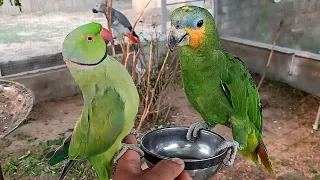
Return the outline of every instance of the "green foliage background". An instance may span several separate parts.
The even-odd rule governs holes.
[[[21,12],[21,4],[20,0],[8,0],[12,7],[13,6],[18,6],[20,9]],[[1,7],[4,3],[4,0],[0,0],[0,5]]]

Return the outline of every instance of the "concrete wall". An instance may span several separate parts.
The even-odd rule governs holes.
[[[32,90],[35,96],[35,104],[42,101],[54,99],[71,96],[80,93],[80,89],[75,82],[69,71],[65,65],[61,66],[58,66],[51,68],[44,69],[35,71],[31,71],[10,76],[5,76],[4,79],[15,81],[25,85],[28,88]]]
[[[274,3],[273,0],[216,0],[217,12],[217,21],[221,35],[229,37],[236,37],[264,43],[271,44],[280,21],[284,19],[284,28],[277,42],[277,45],[290,48],[316,53],[320,53],[320,0],[283,0],[279,3]]]
[[[288,84],[293,87],[318,96],[320,97],[320,71],[319,73],[320,65],[320,55],[312,54],[301,51],[293,51],[292,49],[277,47],[275,49],[274,56],[267,74],[267,78],[280,81]],[[10,75],[2,77],[2,78],[19,82],[23,84],[34,92],[35,96],[35,103],[41,102],[41,101],[71,96],[80,92],[78,87],[65,65],[61,65],[53,67]],[[245,65],[251,72],[262,73],[265,68],[271,47],[271,45],[267,44],[259,43],[241,39],[233,38],[228,39],[223,39],[223,45],[228,51],[238,56],[244,61]],[[292,61],[292,53],[296,54],[294,61]],[[130,72],[131,67],[130,63],[128,69]],[[170,59],[174,61],[179,59]]]
[[[320,55],[310,53],[302,51],[297,51],[292,49],[284,48],[276,46],[271,63],[267,72],[267,78],[283,82],[293,87],[315,95],[320,96]],[[267,63],[268,57],[272,46],[268,44],[254,42],[252,41],[235,38],[229,38],[223,40],[223,44],[226,50],[233,54],[234,54],[244,61],[245,65],[249,70],[251,72],[261,74],[265,71],[265,67]],[[293,54],[295,55],[293,59]]]
[[[53,54],[41,56],[37,56],[18,61],[0,62],[0,77],[5,76],[22,73],[30,71],[34,71],[53,67],[63,65],[65,65],[65,61],[64,63],[62,56],[62,53],[55,53],[57,54]],[[121,47],[118,45],[116,45],[115,48],[116,55],[118,55],[122,53]],[[110,45],[106,48],[108,48],[108,54],[112,54],[112,49]],[[133,50],[132,46],[131,48],[131,52]]]
[[[18,82],[25,85],[25,86],[33,91],[35,95],[35,104],[42,101],[66,97],[74,95],[81,92],[77,85],[70,73],[63,60],[61,53],[57,53],[59,54],[55,54],[44,56],[40,56],[28,59],[24,61],[11,62],[2,64],[0,62],[0,71],[3,67],[2,76],[1,78]],[[158,45],[158,52],[160,56],[164,54],[165,48],[165,41],[161,41]],[[116,58],[121,61],[122,60],[121,47],[118,45],[115,46],[116,54]],[[132,73],[132,65],[133,55],[131,54],[128,59],[127,69],[130,74]],[[145,48],[144,50],[147,62],[149,59],[149,48]],[[143,58],[138,58],[137,63],[139,64],[139,61],[143,61]],[[108,52],[111,52],[111,48],[112,47],[108,46]],[[130,52],[134,51],[133,46],[130,50]],[[156,67],[156,62],[152,64]],[[136,68],[141,68],[140,65]],[[137,73],[135,77],[138,77]],[[168,62],[170,62],[170,58]]]

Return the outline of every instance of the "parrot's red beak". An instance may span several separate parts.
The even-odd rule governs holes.
[[[100,33],[102,37],[105,41],[111,42],[115,41],[113,39],[112,33],[108,30],[104,28],[103,27]]]

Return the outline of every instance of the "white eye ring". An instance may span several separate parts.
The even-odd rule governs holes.
[[[86,37],[86,41],[90,43],[94,41],[94,36],[93,35],[89,35]]]

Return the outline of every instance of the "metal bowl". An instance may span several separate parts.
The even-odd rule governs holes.
[[[27,117],[31,110],[32,109],[35,97],[32,91],[21,84],[16,82],[0,79],[0,140],[6,137],[22,124]]]
[[[200,180],[207,179],[214,176],[218,172],[222,166],[227,151],[225,150],[220,151],[218,154],[214,155],[215,151],[218,147],[225,139],[218,134],[207,130],[200,130],[199,138],[194,140],[194,142],[190,142],[185,138],[189,127],[171,127],[169,128],[165,128],[154,130],[144,135],[141,139],[141,147],[145,154],[144,159],[149,167],[153,166],[163,159],[168,159],[176,157],[181,158],[185,163],[185,169],[188,174],[195,180]]]

